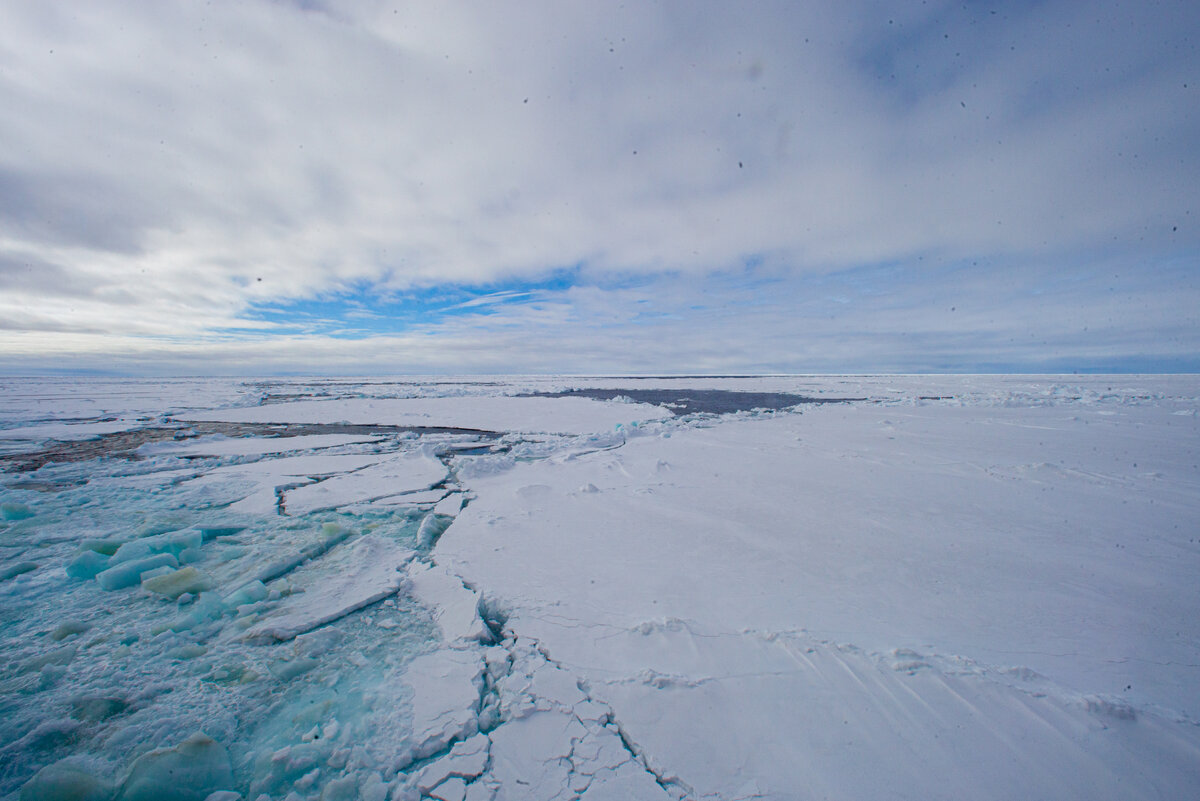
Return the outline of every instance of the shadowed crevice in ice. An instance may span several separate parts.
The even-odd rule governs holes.
[[[626,398],[632,401],[662,406],[678,416],[689,414],[725,414],[758,409],[775,410],[785,409],[804,404],[819,404],[842,403],[866,401],[866,397],[854,398],[817,398],[787,393],[761,392],[702,389],[652,389],[617,388],[613,389],[576,389],[552,393],[533,393],[537,397],[583,397],[595,400],[610,400]]]
[[[409,568],[410,590],[418,600],[435,611],[435,619],[444,636],[443,647],[413,660],[403,681],[412,689],[412,733],[393,786],[396,798],[537,798],[568,797],[666,801],[692,796],[692,789],[676,778],[658,773],[615,721],[611,706],[590,696],[586,682],[553,660],[536,639],[513,633],[505,607],[466,584],[448,568],[415,560]]]
[[[610,705],[592,695],[587,682],[552,658],[540,641],[506,630],[499,644],[489,649],[487,661],[494,688],[485,700],[483,719],[493,706],[498,720],[488,734],[491,744],[491,760],[486,772],[476,780],[506,788],[518,787],[530,797],[552,797],[564,787],[581,798],[674,799],[693,797],[693,789],[678,778],[656,772],[643,752],[623,731]]]

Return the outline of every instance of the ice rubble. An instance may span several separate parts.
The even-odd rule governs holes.
[[[1196,719],[1197,563],[1196,382],[1182,379],[885,378],[644,380],[638,385],[871,397],[871,403],[787,413],[669,418],[632,404],[544,406],[578,399],[489,398],[484,395],[606,386],[604,379],[526,380],[491,389],[460,381],[443,387],[461,398],[386,399],[385,392],[429,391],[399,382],[361,387],[295,382],[253,388],[269,405],[212,414],[301,421],[307,415],[426,427],[423,435],[306,441],[310,455],[265,438],[147,447],[139,464],[46,465],[27,481],[56,490],[5,489],[0,534],[0,632],[8,659],[0,684],[0,798],[72,796],[280,799],[787,798],[798,796],[1177,797],[1200,780]],[[439,427],[569,432],[568,436],[507,435],[480,445],[434,431]],[[162,777],[185,756],[193,775],[165,790]],[[211,405],[246,396],[229,384]],[[339,399],[295,403],[305,392]]]

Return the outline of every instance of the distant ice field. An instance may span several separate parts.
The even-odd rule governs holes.
[[[498,377],[376,379],[8,379],[0,389],[0,799],[220,800],[434,799],[1189,798],[1200,780],[1200,376],[1001,376]]]

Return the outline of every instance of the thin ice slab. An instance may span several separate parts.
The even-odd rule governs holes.
[[[379,463],[363,469],[330,478],[319,483],[307,485],[288,491],[285,497],[285,507],[288,514],[297,515],[324,509],[329,509],[382,497],[407,490],[416,491],[428,489],[446,478],[447,469],[438,459],[420,452],[411,452]]]
[[[297,570],[293,575],[292,583],[304,590],[289,597],[274,614],[248,631],[246,636],[249,641],[266,643],[285,641],[340,618],[397,592],[406,580],[401,571],[412,558],[414,552],[379,536],[366,535]]]
[[[453,742],[466,739],[476,733],[478,725],[477,709],[484,670],[484,664],[478,653],[472,650],[445,648],[413,659],[405,676],[405,681],[412,689],[412,745],[416,759],[425,759],[437,753]]]
[[[138,449],[139,454],[145,456],[171,455],[176,456],[254,456],[338,447],[353,444],[375,443],[383,440],[382,436],[333,434],[308,435],[272,437],[229,437],[220,435],[192,440],[148,443]]]
[[[277,488],[302,484],[318,478],[359,470],[386,459],[387,455],[371,454],[308,454],[297,456],[271,458],[252,463],[227,465],[212,469],[203,475],[186,483],[186,487],[197,489],[228,484],[244,486],[238,493],[242,498],[228,507],[231,512],[250,514],[275,514],[277,510]]]

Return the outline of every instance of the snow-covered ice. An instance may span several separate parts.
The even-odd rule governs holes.
[[[542,378],[117,382],[55,379],[10,382],[0,394],[0,627],[0,799],[444,799],[1185,798],[1200,782],[1200,377],[837,376],[746,378]]]
[[[422,427],[439,427],[525,433],[564,433],[585,434],[615,426],[668,417],[670,412],[660,407],[646,404],[625,404],[576,398],[478,396],[410,399],[351,399],[292,402],[188,414],[181,419],[247,423],[324,423],[335,422]]]
[[[299,487],[286,494],[286,510],[291,514],[304,514],[315,510],[335,508],[352,503],[406,493],[426,490],[446,478],[446,467],[437,459],[424,453],[411,453],[392,458],[351,473],[344,473],[319,483]]]
[[[379,442],[382,438],[378,436],[359,436],[339,434],[318,434],[312,435],[270,437],[239,437],[217,436],[177,441],[150,443],[139,448],[139,454],[150,456],[166,455],[229,456],[259,456],[299,451],[323,449],[344,445]]]

